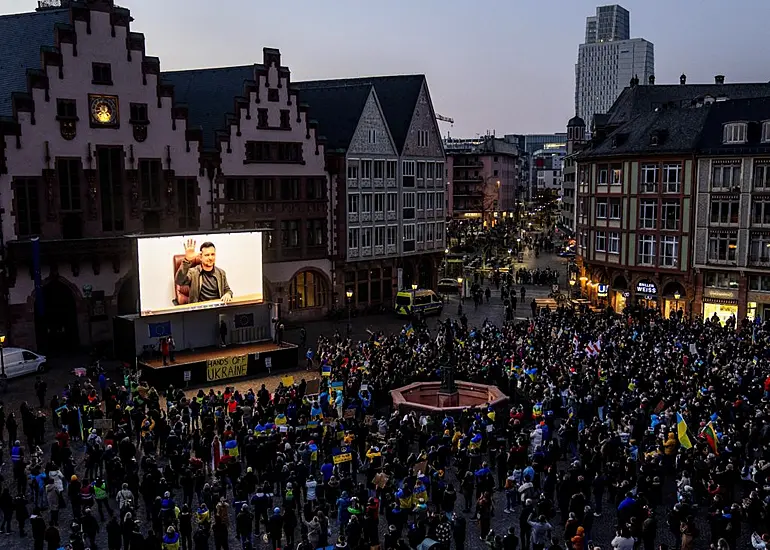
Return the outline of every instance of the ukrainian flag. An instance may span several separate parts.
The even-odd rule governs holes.
[[[692,447],[692,444],[687,433],[688,429],[686,424],[683,418],[680,413],[677,413],[677,428],[678,438],[679,442],[683,448],[688,449]]]

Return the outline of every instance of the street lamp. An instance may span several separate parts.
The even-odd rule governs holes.
[[[351,305],[353,294],[352,289],[348,289],[345,294],[347,299],[348,309],[348,322],[347,331],[349,336],[352,330],[351,319]]]
[[[681,296],[680,292],[678,290],[674,292],[673,296],[675,300],[675,311],[678,311],[678,301],[680,300]]]
[[[461,299],[464,299],[464,294],[463,277],[458,277],[457,280],[459,287],[460,295]]]
[[[82,291],[84,296],[87,300],[88,308],[88,320],[89,342],[89,346],[93,348],[92,328],[93,306],[93,289],[92,285],[88,284],[84,284],[82,287]]]
[[[5,335],[0,335],[0,366],[1,370],[0,375],[4,380],[6,377],[5,367],[4,360],[4,345],[6,337]]]

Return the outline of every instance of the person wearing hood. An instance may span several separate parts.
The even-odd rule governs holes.
[[[581,526],[579,526],[576,531],[576,533],[570,540],[572,546],[572,550],[584,550],[586,542],[585,537],[585,529]]]
[[[181,545],[180,540],[180,536],[173,526],[169,526],[162,540],[162,550],[180,550]]]

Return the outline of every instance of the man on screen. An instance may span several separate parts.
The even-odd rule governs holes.
[[[228,284],[225,270],[215,266],[216,256],[216,248],[212,242],[204,242],[200,247],[200,265],[191,266],[198,255],[196,251],[196,243],[193,239],[189,239],[184,243],[185,257],[181,263],[175,277],[176,285],[185,285],[190,287],[189,303],[193,303],[214,300],[220,300],[226,305],[232,300],[233,294]]]

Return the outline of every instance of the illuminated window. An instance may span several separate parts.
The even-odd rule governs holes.
[[[289,288],[289,306],[291,310],[314,307],[323,307],[327,305],[328,301],[328,286],[324,277],[312,271],[304,271],[299,273],[291,280]]]

